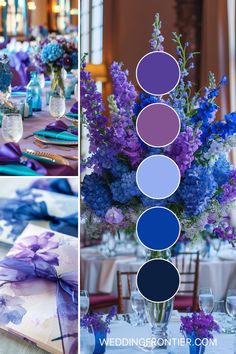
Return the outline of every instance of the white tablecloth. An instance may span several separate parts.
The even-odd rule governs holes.
[[[100,291],[117,294],[116,273],[117,270],[122,271],[137,271],[145,261],[144,259],[137,259],[134,255],[114,257],[115,258],[108,258],[104,256],[99,252],[99,249],[96,245],[95,247],[85,248],[81,250],[81,288],[86,289],[91,293],[96,293]],[[207,261],[200,261],[199,280],[199,287],[211,287],[215,296],[215,300],[219,300],[224,298],[229,287],[236,288],[236,260],[227,260],[223,261],[216,257],[212,257]],[[104,271],[108,275],[104,277]]]
[[[111,327],[111,332],[108,336],[108,339],[111,338],[115,345],[115,339],[121,339],[123,344],[128,342],[132,338],[136,340],[141,338],[144,339],[151,337],[151,330],[149,325],[142,327],[134,327],[127,323],[123,321],[114,321]],[[205,353],[208,354],[234,354],[234,335],[226,334],[219,334],[217,333],[213,335],[216,340],[215,345],[207,346]],[[171,345],[168,350],[168,354],[188,354],[189,350],[187,346],[180,339],[182,336],[179,329],[181,324],[178,322],[170,322],[168,329],[169,334],[167,339],[171,339],[172,343],[176,343],[176,345]],[[108,346],[106,352],[108,354],[133,354],[144,353],[144,351],[135,345],[131,346],[123,346],[120,345],[116,346]]]

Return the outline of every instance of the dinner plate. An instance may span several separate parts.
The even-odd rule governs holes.
[[[78,145],[78,141],[70,141],[66,140],[58,139],[51,138],[41,137],[38,135],[34,135],[34,137],[36,140],[46,144],[59,145],[73,146],[77,146]]]
[[[78,116],[76,117],[66,115],[62,118],[64,118],[70,121],[74,126],[78,126]]]

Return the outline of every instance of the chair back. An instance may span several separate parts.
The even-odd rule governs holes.
[[[130,300],[131,296],[131,292],[134,285],[137,272],[125,272],[117,271],[117,282],[118,302],[118,312],[120,313],[124,313],[125,309],[124,302]]]
[[[175,265],[179,271],[181,278],[181,282],[180,287],[178,292],[178,296],[185,295],[191,295],[193,299],[193,311],[197,311],[198,306],[197,295],[198,288],[199,270],[199,252],[181,252],[172,257],[172,261]]]

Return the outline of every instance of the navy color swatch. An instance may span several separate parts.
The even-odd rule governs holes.
[[[178,271],[174,265],[170,262],[166,260],[162,259],[153,259],[146,262],[139,270],[137,277],[137,286],[141,294],[148,300],[154,302],[162,302],[166,301],[170,299],[177,293],[180,283],[180,276]]]
[[[137,222],[137,235],[141,243],[146,247],[152,250],[156,250],[160,251],[172,247],[178,239],[180,232],[180,225],[178,219],[174,213],[170,210],[166,208],[160,207],[155,207],[149,209],[142,213]]]

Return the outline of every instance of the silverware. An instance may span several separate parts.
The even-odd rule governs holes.
[[[27,139],[34,136],[35,135],[31,134],[23,138],[23,140]]]

